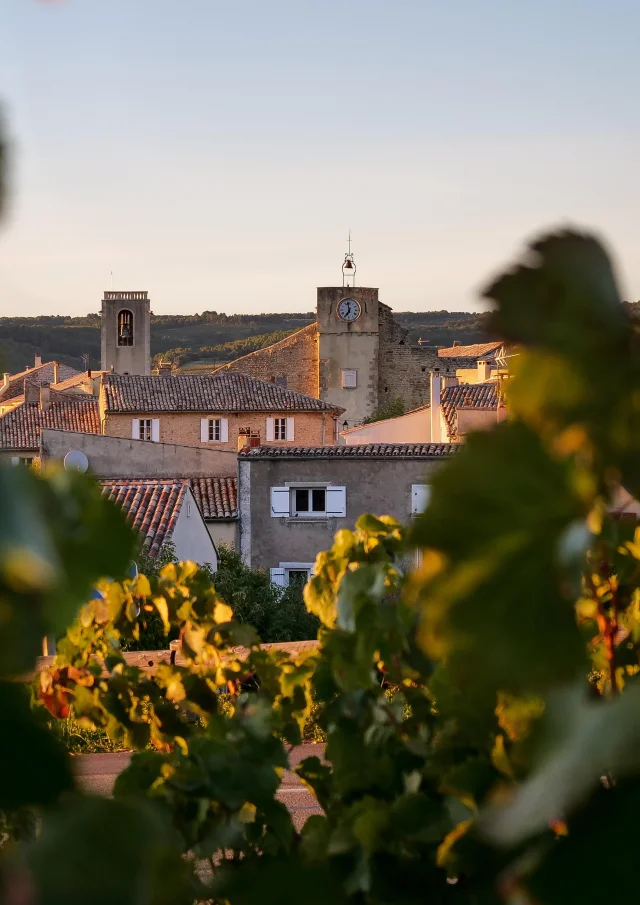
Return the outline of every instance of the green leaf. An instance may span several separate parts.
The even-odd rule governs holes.
[[[557,692],[550,697],[544,719],[544,745],[540,750],[535,769],[505,806],[488,811],[483,820],[484,830],[489,838],[503,845],[514,844],[542,830],[554,821],[563,819],[600,785],[602,776],[609,774],[621,777],[640,769],[640,683],[630,683],[623,695],[605,701],[589,699],[583,683]]]
[[[571,464],[551,457],[536,434],[522,422],[507,422],[490,431],[470,435],[464,449],[433,476],[430,505],[415,527],[411,542],[426,549],[423,571],[415,576],[413,588],[422,613],[421,638],[426,653],[437,659],[458,655],[449,668],[455,682],[454,665],[474,676],[477,694],[483,687],[515,692],[536,690],[586,671],[584,645],[575,620],[573,605],[573,566],[564,564],[563,540],[567,527],[586,514],[586,505],[574,483]]]

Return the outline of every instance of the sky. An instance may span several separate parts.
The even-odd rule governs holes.
[[[350,228],[359,284],[380,287],[380,298],[395,310],[479,310],[478,290],[538,232],[569,225],[596,231],[614,248],[625,298],[640,299],[640,187],[638,99],[640,95],[640,2],[627,0],[280,0],[0,0],[0,101],[11,143],[11,194],[8,214],[0,228],[0,317],[97,312],[104,289],[147,289],[155,313],[312,311],[318,285],[338,285]]]

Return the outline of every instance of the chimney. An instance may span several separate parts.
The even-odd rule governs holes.
[[[167,377],[172,377],[173,365],[170,361],[165,362],[164,361],[159,363],[158,368],[158,376]]]
[[[50,406],[50,385],[47,383],[40,385],[39,392],[39,405],[40,411],[45,411],[49,410]]]
[[[3,388],[5,388],[9,385],[11,376],[11,372],[4,372],[3,375]]]
[[[453,386],[457,386],[459,384],[459,380],[458,375],[447,370],[447,372],[443,375],[442,384],[442,388]]]
[[[58,362],[54,360],[53,365],[53,381],[52,381],[54,385],[60,382],[60,366]]]
[[[440,411],[441,397],[441,379],[440,370],[436,368],[430,373],[430,405],[431,439],[432,443],[441,443],[441,415]]]
[[[42,359],[40,354],[36,352],[34,362],[34,367],[40,367],[42,364]]]
[[[483,382],[489,379],[490,375],[490,365],[489,361],[485,360],[477,360],[477,378],[478,382]]]
[[[24,388],[24,395],[25,403],[30,404],[38,404],[40,401],[40,389],[39,385],[25,378],[23,386]]]

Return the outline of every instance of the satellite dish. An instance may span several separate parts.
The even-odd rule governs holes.
[[[64,466],[65,470],[71,470],[83,473],[87,471],[89,462],[85,453],[80,450],[72,450],[66,454],[64,460]]]

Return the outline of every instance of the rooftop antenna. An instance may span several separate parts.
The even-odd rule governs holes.
[[[348,252],[345,254],[345,258],[342,266],[343,280],[343,287],[348,288],[350,284],[352,289],[355,285],[355,278],[356,268],[353,255],[351,251],[351,231],[349,228],[348,241]],[[348,281],[351,280],[351,285]]]

